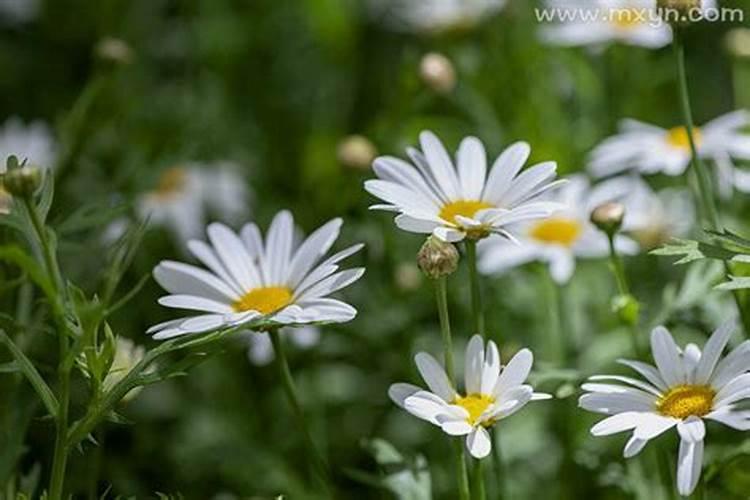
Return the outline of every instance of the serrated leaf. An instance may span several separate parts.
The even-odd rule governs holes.
[[[722,260],[730,260],[738,253],[709,243],[692,240],[686,240],[674,239],[674,243],[668,244],[650,252],[650,254],[660,256],[682,256],[682,258],[675,262],[675,265],[686,264],[698,260],[708,258]]]
[[[718,290],[730,291],[735,290],[746,289],[750,289],[750,277],[740,277],[730,276],[730,281],[720,284],[715,287]]]

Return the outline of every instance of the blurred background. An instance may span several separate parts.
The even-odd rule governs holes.
[[[306,233],[339,215],[345,222],[338,248],[362,241],[368,246],[353,262],[367,266],[366,276],[342,295],[360,311],[357,319],[294,339],[290,362],[317,438],[329,458],[343,498],[396,498],[391,486],[399,483],[400,498],[455,498],[450,448],[441,431],[400,411],[386,398],[388,385],[397,381],[419,382],[411,357],[420,349],[439,354],[441,345],[431,286],[414,265],[422,237],[397,230],[388,214],[367,211],[373,199],[361,188],[376,154],[403,155],[422,129],[433,129],[453,151],[465,134],[482,138],[492,158],[516,139],[532,144],[531,163],[556,159],[562,175],[580,171],[591,148],[614,132],[620,118],[632,117],[668,128],[680,122],[671,48],[650,49],[615,43],[600,47],[560,47],[541,43],[531,0],[485,1],[455,17],[430,19],[429,14],[456,2],[433,0],[429,9],[413,11],[417,0],[100,0],[0,0],[0,152],[6,157],[14,130],[27,133],[27,145],[58,177],[52,219],[60,234],[63,269],[84,291],[95,292],[109,243],[152,204],[159,205],[185,172],[200,172],[204,181],[199,189],[207,212],[191,221],[223,220],[236,228],[249,219],[266,228],[275,212],[288,207]],[[190,498],[310,498],[310,476],[303,458],[301,441],[263,341],[245,334],[184,376],[147,388],[119,408],[124,420],[100,428],[98,448],[88,443],[71,460],[67,483],[77,497],[156,497],[158,492]],[[486,282],[487,329],[501,338],[505,358],[523,345],[537,352],[536,388],[564,398],[555,404],[541,403],[502,424],[502,451],[508,470],[505,482],[490,474],[491,496],[504,487],[508,498],[630,498],[638,487],[648,489],[646,465],[624,465],[620,453],[625,438],[592,440],[587,432],[596,417],[576,409],[576,384],[593,372],[607,369],[630,348],[628,334],[609,311],[614,284],[603,260],[583,262],[563,295],[562,318],[549,316],[551,286],[543,268],[532,265]],[[708,296],[704,277],[711,267],[675,268],[670,260],[644,254],[627,261],[628,273],[649,321],[664,320],[685,338],[701,339],[727,310],[726,296]],[[690,29],[686,42],[694,110],[698,124],[750,103],[750,46],[729,48],[726,35],[737,24],[703,23]],[[10,393],[0,388],[0,484],[47,478],[54,429],[50,422],[36,417],[36,397],[26,386]],[[187,259],[183,238],[203,232],[166,208],[152,223],[120,291],[131,289],[163,258]],[[709,452],[724,465],[706,477],[725,498],[746,498],[750,486],[750,443],[737,450],[736,435],[717,432]],[[151,279],[111,323],[115,333],[146,346],[154,344],[144,330],[172,314],[155,304],[162,291]],[[450,279],[449,294],[457,352],[461,352],[470,332],[468,285],[462,271]],[[731,228],[748,231],[748,196],[724,201]],[[573,348],[564,370],[549,339],[553,329],[562,329]],[[43,366],[54,366],[53,336],[49,335],[30,352]],[[16,295],[0,290],[1,309],[13,315]],[[682,179],[653,177],[656,187],[681,183]],[[721,4],[749,9],[750,2],[736,0]]]

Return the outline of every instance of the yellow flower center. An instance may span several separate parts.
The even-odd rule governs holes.
[[[551,244],[557,244],[568,247],[572,246],[578,238],[582,231],[582,227],[581,223],[573,219],[561,217],[556,217],[543,220],[535,224],[530,231],[530,236],[535,239],[541,242]]]
[[[166,170],[161,174],[154,192],[156,196],[163,199],[172,197],[182,191],[187,181],[187,173],[183,168],[177,167],[173,167]]]
[[[665,394],[660,399],[657,403],[657,410],[663,415],[680,419],[684,419],[690,416],[703,416],[709,413],[712,409],[715,392],[711,387],[703,385],[679,385],[672,388]]]
[[[492,396],[476,393],[474,394],[470,394],[464,397],[457,396],[453,403],[463,408],[469,413],[468,421],[471,425],[475,425],[479,420],[481,416],[484,412],[495,400]]]
[[[292,299],[292,292],[289,288],[281,286],[271,286],[252,289],[231,305],[236,312],[257,311],[265,315],[275,312],[289,304]]]
[[[675,148],[683,150],[690,150],[690,145],[689,138],[686,127],[682,126],[678,126],[670,129],[667,133],[666,140],[669,145]],[[700,145],[702,137],[700,129],[696,127],[693,130],[693,137],[696,147]]]
[[[461,216],[471,218],[480,210],[493,207],[493,205],[482,201],[470,200],[458,200],[449,203],[442,207],[439,214],[440,218],[454,224],[459,225],[456,219],[457,216]]]
[[[610,22],[616,27],[620,29],[627,30],[642,24],[641,15],[637,8],[623,8],[621,9],[615,9],[611,11],[610,18]]]

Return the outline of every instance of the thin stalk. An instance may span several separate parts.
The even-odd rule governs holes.
[[[473,486],[472,490],[474,493],[474,500],[485,500],[486,496],[484,480],[484,476],[483,463],[481,459],[474,459],[473,476]]]
[[[677,67],[677,75],[681,107],[691,153],[691,161],[692,169],[697,180],[698,190],[697,196],[701,201],[710,229],[717,231],[721,229],[721,223],[708,170],[698,153],[694,133],[694,125],[689,95],[688,83],[685,62],[685,53],[682,35],[679,28],[675,30],[673,43]],[[744,306],[742,298],[738,290],[732,292],[746,335],[750,335],[750,312]],[[731,267],[728,262],[724,262],[726,274],[731,274]]]
[[[328,465],[317,449],[312,438],[303,410],[298,397],[295,385],[287,360],[278,329],[272,328],[269,333],[273,346],[277,365],[285,393],[289,402],[298,421],[298,425],[304,436],[308,459],[312,461],[316,474],[321,483],[330,497],[330,491],[332,487]]]
[[[45,226],[39,215],[38,210],[29,197],[25,197],[23,201],[31,220],[33,226],[38,238],[41,252],[47,272],[52,278],[52,284],[55,291],[59,292],[62,287],[62,280],[59,268],[58,269],[57,261],[53,253],[47,237]]]
[[[613,271],[619,292],[623,296],[630,296],[630,289],[624,269],[622,261],[615,247],[614,234],[608,234],[610,263]],[[639,343],[639,333],[637,324],[628,321],[628,328],[630,332],[631,341],[634,353],[637,358],[641,358],[642,354]]]
[[[68,415],[70,391],[70,373],[66,369],[61,369],[59,375],[59,406],[58,417],[56,421],[56,437],[53,458],[52,472],[50,481],[49,496],[49,500],[61,500],[63,497],[65,473],[68,455],[67,438]]]
[[[452,384],[456,385],[451,332],[450,320],[447,301],[447,294],[446,277],[441,277],[436,280],[436,299],[442,335],[443,340],[445,365],[447,374]],[[467,468],[466,470],[464,447],[461,439],[455,439],[453,444],[459,493],[460,500],[470,500],[470,494]]]
[[[485,323],[484,319],[481,292],[477,268],[476,240],[466,239],[465,242],[471,290],[471,295],[472,309],[476,332],[485,338]]]

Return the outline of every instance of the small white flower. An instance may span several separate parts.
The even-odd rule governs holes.
[[[637,371],[646,381],[628,377],[611,375],[591,377],[582,387],[588,393],[580,397],[579,406],[589,411],[610,415],[590,429],[593,436],[604,436],[626,431],[634,431],[624,450],[624,457],[629,458],[640,452],[648,441],[676,426],[681,439],[677,467],[677,486],[680,494],[686,496],[692,493],[701,474],[705,432],[704,419],[712,420],[738,430],[750,430],[750,411],[736,409],[737,404],[750,397],[750,341],[746,341],[721,360],[721,356],[734,329],[730,321],[718,328],[706,343],[703,353],[695,344],[690,344],[683,350],[678,347],[669,331],[663,327],[654,328],[651,335],[651,347],[656,367],[638,361],[620,360],[621,363]],[[609,384],[601,381],[620,382],[627,385]]]
[[[375,16],[380,18],[393,29],[400,30],[422,32],[439,32],[475,26],[484,18],[498,12],[504,7],[507,0],[370,0],[371,9]]]
[[[50,130],[46,124],[40,121],[34,121],[25,126],[18,117],[11,117],[0,128],[0,173],[6,172],[6,159],[11,155],[15,155],[21,163],[27,159],[27,163],[37,165],[44,168],[50,168],[54,166],[57,146]]]
[[[246,182],[240,174],[237,166],[227,162],[220,162],[215,164],[205,165],[190,163],[169,168],[163,171],[154,189],[142,195],[138,201],[138,211],[142,218],[148,217],[151,223],[168,226],[182,242],[201,236],[205,224],[207,211],[213,211],[221,220],[237,221],[239,217],[247,216],[250,197]]]
[[[588,169],[596,177],[603,177],[634,169],[644,174],[662,173],[673,176],[684,174],[690,162],[691,154],[686,127],[678,126],[668,130],[630,119],[621,121],[620,133],[606,139],[590,153]],[[750,175],[735,168],[732,159],[746,160],[750,159],[750,135],[741,130],[750,124],[750,111],[740,110],[719,117],[694,130],[694,137],[698,152],[702,158],[713,161],[716,165],[720,191],[725,195],[731,192],[732,186],[744,191],[750,192]]]
[[[465,394],[458,393],[441,365],[429,354],[422,352],[415,356],[416,365],[430,391],[405,383],[392,384],[389,390],[389,396],[395,403],[415,416],[440,427],[449,435],[466,437],[467,450],[476,458],[485,458],[491,452],[491,440],[487,429],[498,421],[515,413],[532,400],[549,399],[549,395],[534,392],[533,388],[525,383],[533,363],[533,356],[530,350],[524,349],[515,354],[506,366],[502,366],[498,349],[494,341],[488,341],[486,347],[481,336],[475,334],[468,343],[465,356]]]
[[[108,391],[124,378],[143,358],[145,354],[145,348],[136,344],[128,338],[118,337],[116,340],[114,358],[109,371],[102,382],[102,390]],[[130,391],[123,397],[123,401],[128,401],[132,399],[141,391],[142,387],[136,387]]]
[[[560,183],[553,181],[556,174],[556,162],[539,163],[519,174],[530,153],[530,146],[523,142],[514,143],[498,157],[487,176],[487,157],[482,142],[474,137],[467,137],[461,142],[457,155],[456,167],[439,139],[430,132],[421,132],[420,137],[422,152],[411,147],[407,151],[416,167],[398,158],[387,156],[377,158],[372,166],[379,179],[366,181],[365,190],[388,203],[370,207],[399,213],[395,220],[398,227],[407,231],[434,235],[444,241],[457,242],[467,237],[480,238],[493,233],[512,238],[505,228],[516,222],[546,217],[559,208],[559,204],[537,200],[541,194]]]
[[[157,339],[165,339],[187,334],[204,332],[264,320],[282,325],[297,325],[322,322],[347,322],[356,316],[356,308],[327,296],[349,285],[361,277],[364,272],[363,268],[339,271],[340,261],[361,249],[363,244],[354,245],[320,262],[336,240],[342,224],[341,219],[335,219],[322,226],[301,243],[295,240],[295,230],[292,215],[287,211],[281,211],[275,217],[269,229],[265,243],[257,226],[251,223],[245,225],[239,235],[224,225],[217,223],[209,225],[207,231],[210,244],[196,240],[188,241],[188,248],[209,270],[176,261],[163,261],[153,270],[156,281],[171,294],[158,299],[160,304],[172,308],[199,311],[204,314],[168,321],[151,327],[148,331]]]
[[[673,238],[686,236],[692,228],[695,221],[695,209],[690,193],[683,189],[673,188],[666,188],[656,192],[641,178],[637,175],[623,175],[605,181],[598,186],[614,192],[626,193],[618,200],[625,205],[625,215],[622,230],[636,240],[644,248],[648,249],[657,247],[669,241]]]
[[[275,356],[273,349],[272,342],[267,332],[243,332],[242,337],[247,341],[247,355],[250,362],[255,365],[265,365],[274,360]],[[280,335],[290,340],[293,345],[301,349],[309,349],[318,344],[320,337],[320,329],[313,325],[304,325],[299,327],[293,327],[283,328],[279,330]]]
[[[591,188],[588,181],[583,175],[570,176],[566,184],[550,192],[546,197],[565,207],[548,218],[533,222],[526,221],[508,229],[518,241],[495,239],[480,242],[479,249],[480,254],[479,269],[484,274],[497,274],[533,261],[540,261],[548,263],[551,276],[558,283],[565,283],[573,276],[576,258],[595,258],[607,256],[609,252],[608,238],[590,222],[591,211],[602,203],[618,200],[625,194],[620,185],[603,185]],[[637,245],[631,240],[623,236],[617,235],[615,242],[618,252],[629,254],[637,251]]]
[[[656,10],[656,0],[547,0],[546,7],[549,13],[558,8],[565,12],[554,24],[543,27],[540,33],[542,40],[550,44],[566,46],[592,46],[599,47],[611,43],[619,43],[650,48],[659,48],[669,44],[672,40],[672,31],[668,24],[660,22]]]

